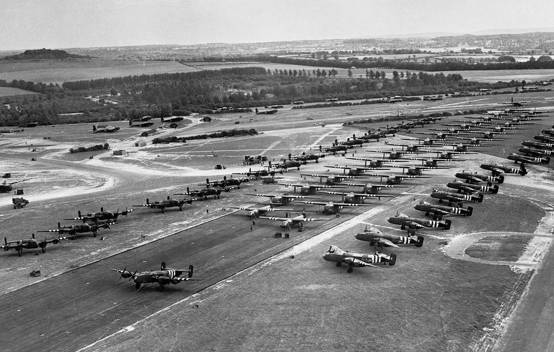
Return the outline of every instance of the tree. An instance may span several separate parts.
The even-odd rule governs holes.
[[[540,56],[537,60],[537,62],[550,62],[554,60],[550,57],[552,56],[547,55],[544,55]]]

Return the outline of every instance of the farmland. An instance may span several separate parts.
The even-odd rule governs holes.
[[[0,79],[9,81],[14,80],[21,80],[48,83],[61,83],[69,81],[96,79],[135,75],[167,73],[189,72],[197,70],[189,66],[185,66],[173,61],[135,61],[113,60],[89,59],[80,59],[78,60],[62,60],[58,61],[50,60],[12,62],[14,61],[0,61]]]
[[[36,94],[36,93],[16,88],[8,87],[0,87],[0,97],[6,97],[22,95]]]

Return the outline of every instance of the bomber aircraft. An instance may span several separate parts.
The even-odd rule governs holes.
[[[183,199],[179,200],[173,199],[168,195],[166,200],[152,202],[146,197],[146,203],[141,205],[133,205],[139,207],[145,207],[153,209],[160,209],[163,214],[167,208],[177,207],[181,212],[185,204],[192,204],[193,199]]]
[[[338,217],[340,216],[339,214],[344,207],[350,207],[361,206],[365,204],[348,203],[339,202],[325,201],[302,201],[302,203],[310,205],[321,205],[323,208],[322,213],[325,214],[334,214]]]
[[[304,198],[304,196],[298,195],[284,195],[262,194],[246,194],[248,195],[260,197],[266,197],[270,198],[270,202],[269,204],[274,206],[289,205],[292,200],[300,198]]]
[[[105,221],[110,220],[108,221],[116,222],[121,214],[125,216],[133,211],[133,209],[128,209],[120,212],[119,209],[114,212],[106,211],[101,207],[99,212],[92,213],[88,213],[83,215],[79,209],[78,213],[78,217],[70,219],[63,219],[66,220],[82,220],[83,222],[96,221]]]
[[[36,231],[39,232],[57,232],[60,234],[67,234],[69,235],[68,239],[72,239],[78,235],[82,234],[91,233],[95,238],[100,228],[110,229],[110,222],[95,222],[91,224],[85,222],[81,224],[61,226],[61,225],[58,221],[58,229]]]
[[[67,237],[59,237],[51,239],[44,239],[40,241],[35,238],[35,234],[33,233],[30,239],[26,239],[13,241],[8,241],[6,237],[4,237],[4,245],[0,246],[4,251],[17,250],[18,256],[22,256],[23,249],[40,249],[44,254],[46,246],[51,243],[56,244],[63,240]]]
[[[252,218],[256,218],[262,215],[266,215],[268,212],[279,211],[293,211],[293,209],[277,208],[275,208],[270,205],[264,205],[266,206],[256,207],[236,207],[232,206],[228,208],[242,210],[248,212],[248,215]]]
[[[150,283],[155,283],[159,284],[161,290],[165,285],[172,284],[177,284],[183,281],[187,281],[192,278],[194,269],[193,265],[189,265],[188,270],[173,269],[166,267],[165,262],[161,262],[160,270],[137,272],[131,272],[125,269],[112,269],[120,274],[122,278],[126,278],[134,281],[136,290],[140,289],[143,284]]]
[[[393,197],[393,195],[378,194],[362,193],[349,192],[327,191],[319,191],[319,193],[323,193],[333,195],[340,195],[345,203],[363,204],[366,198],[376,198],[380,200],[382,196],[383,197]]]
[[[300,194],[310,195],[317,194],[315,193],[321,189],[333,189],[339,187],[343,187],[340,185],[333,185],[311,184],[290,184],[280,183],[280,185],[283,185],[287,187],[293,187],[293,192],[297,193],[298,188]]]
[[[274,217],[260,216],[259,219],[266,219],[274,221],[279,221],[281,222],[280,226],[286,230],[289,230],[296,225],[299,229],[299,231],[303,231],[304,223],[307,222],[320,221],[324,221],[329,220],[324,218],[307,218],[305,213],[301,213],[303,214],[293,217]]]

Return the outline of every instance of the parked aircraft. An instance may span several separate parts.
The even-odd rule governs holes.
[[[438,228],[446,230],[450,229],[451,225],[451,220],[432,220],[408,217],[407,215],[401,214],[397,214],[396,216],[390,217],[387,221],[392,224],[401,225],[401,229],[404,229],[408,228],[413,229],[421,229],[426,227],[433,228]]]
[[[192,198],[187,199],[183,199],[177,200],[178,199],[173,199],[168,195],[166,200],[152,202],[147,198],[145,204],[139,205],[133,205],[136,207],[145,207],[153,209],[160,209],[163,214],[167,208],[177,207],[181,212],[185,204],[191,204],[193,200]]]
[[[285,205],[289,205],[292,200],[300,198],[304,198],[304,196],[298,195],[284,195],[262,194],[247,194],[250,195],[260,197],[266,197],[270,198],[270,205],[278,206]]]
[[[424,241],[424,237],[419,235],[412,234],[406,235],[399,235],[388,233],[384,233],[378,229],[372,226],[368,230],[367,226],[364,232],[358,233],[355,236],[356,239],[369,242],[369,246],[388,246],[397,248],[401,245],[407,245],[412,244],[417,247],[421,247]]]
[[[232,206],[228,208],[242,210],[246,211],[251,218],[257,218],[257,217],[265,215],[270,212],[277,211],[293,211],[293,209],[277,208],[275,208],[270,205],[264,205],[266,206],[256,207],[238,207]]]
[[[348,203],[341,202],[323,201],[302,201],[302,203],[310,205],[321,205],[323,208],[322,213],[325,214],[335,214],[338,218],[341,211],[344,207],[354,207],[363,205],[364,204]]]
[[[533,157],[521,155],[516,153],[511,153],[507,158],[507,159],[512,160],[516,163],[521,163],[521,164],[525,163],[538,164],[545,164],[549,163],[550,159],[551,158],[547,156],[543,157]]]
[[[93,133],[112,133],[116,132],[120,130],[120,127],[113,126],[109,125],[93,125]]]
[[[126,216],[134,210],[132,209],[128,209],[120,212],[119,209],[114,212],[106,211],[101,206],[100,212],[92,213],[88,213],[83,215],[79,209],[78,213],[78,217],[70,219],[63,219],[66,220],[82,220],[83,222],[96,221],[104,221],[108,220],[113,222],[117,221],[119,216],[122,215]]]
[[[515,168],[502,165],[498,164],[481,164],[480,167],[486,170],[487,170],[491,171],[493,175],[500,175],[503,173],[518,174],[522,176],[526,175],[528,172],[525,167],[526,166],[522,163],[521,163],[519,168]]]
[[[297,226],[299,229],[299,231],[303,231],[304,223],[306,222],[321,221],[325,221],[329,219],[321,218],[307,218],[305,213],[301,213],[303,214],[293,217],[274,217],[260,216],[259,219],[266,219],[274,221],[278,221],[281,222],[280,226],[286,230],[289,231],[292,227]]]
[[[425,212],[426,216],[432,215],[435,220],[441,220],[445,216],[450,215],[454,215],[471,216],[473,212],[473,207],[470,206],[466,208],[460,207],[442,206],[429,203],[423,201],[417,204],[413,207],[417,210]]]
[[[471,183],[480,183],[485,182],[492,183],[496,183],[500,184],[504,182],[504,176],[502,175],[496,175],[491,176],[489,175],[485,175],[469,172],[462,172],[458,173],[455,173],[455,177],[460,178],[466,180],[466,182]]]
[[[497,184],[492,186],[484,185],[478,185],[467,183],[456,181],[447,183],[447,188],[452,188],[457,190],[461,193],[470,194],[477,192],[477,191],[487,193],[494,194],[498,193],[499,188]]]
[[[479,192],[475,192],[470,194],[465,194],[448,192],[443,190],[433,189],[431,196],[433,198],[438,199],[439,203],[442,203],[443,200],[448,202],[449,205],[455,205],[461,208],[463,201],[479,202],[483,202],[483,194]]]
[[[68,239],[72,239],[78,235],[89,233],[92,233],[93,236],[96,237],[98,230],[103,228],[109,230],[111,222],[95,222],[91,224],[86,222],[81,224],[60,226],[62,225],[58,221],[58,228],[50,230],[41,230],[36,232],[57,232],[60,234],[67,234],[69,235]]]
[[[44,254],[46,246],[51,243],[56,244],[63,240],[67,238],[63,237],[59,237],[51,239],[44,239],[40,241],[35,238],[35,234],[33,233],[30,239],[26,239],[13,241],[8,241],[6,237],[4,237],[4,245],[0,246],[0,248],[6,251],[13,250],[17,251],[19,257],[22,255],[23,249],[40,249]]]
[[[387,264],[391,266],[396,263],[396,254],[388,254],[380,252],[376,252],[373,254],[364,254],[345,251],[336,246],[332,245],[323,256],[324,259],[328,261],[335,262],[337,267],[339,267],[345,263],[348,267],[347,272],[352,273],[354,267],[359,267],[376,266],[373,264]]]
[[[165,262],[161,262],[160,270],[137,272],[131,272],[125,269],[112,269],[120,274],[122,278],[126,278],[134,281],[136,290],[140,289],[143,284],[150,283],[155,283],[159,284],[161,290],[165,285],[172,284],[177,284],[183,281],[187,281],[192,278],[194,269],[193,265],[189,265],[188,270],[182,270],[167,268]]]

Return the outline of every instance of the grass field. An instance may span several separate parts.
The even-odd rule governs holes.
[[[460,74],[465,78],[471,81],[474,81],[491,83],[499,81],[524,80],[529,81],[538,81],[554,79],[554,69],[531,69],[527,70],[496,70],[474,71],[443,71],[444,74]]]
[[[62,83],[68,81],[86,80],[134,75],[168,73],[188,72],[195,71],[193,67],[182,65],[176,62],[166,61],[147,61],[143,62],[115,60],[87,59],[81,60],[59,61],[43,60],[45,61],[0,62],[0,79],[9,81],[14,80],[22,80],[49,83]]]
[[[21,95],[37,94],[37,93],[20,89],[18,88],[4,87],[0,87],[0,97],[5,97]]]
[[[133,75],[167,73],[189,72],[201,70],[215,70],[234,67],[262,67],[272,70],[278,69],[289,70],[303,70],[310,71],[319,69],[330,71],[332,67],[318,67],[260,62],[192,62],[185,65],[170,61],[146,61],[142,62],[134,61],[93,59],[84,59],[80,60],[60,61],[44,61],[0,62],[0,78],[8,81],[15,80],[22,80],[49,83],[62,83],[68,81],[95,79]],[[483,82],[489,82],[519,80],[536,81],[554,79],[554,70],[495,70],[493,71],[447,71],[443,73],[458,73],[468,80]],[[366,68],[352,68],[353,78],[365,77]],[[338,72],[337,78],[348,78],[348,69],[335,68]],[[390,79],[393,69],[373,68],[374,71],[384,71]]]

